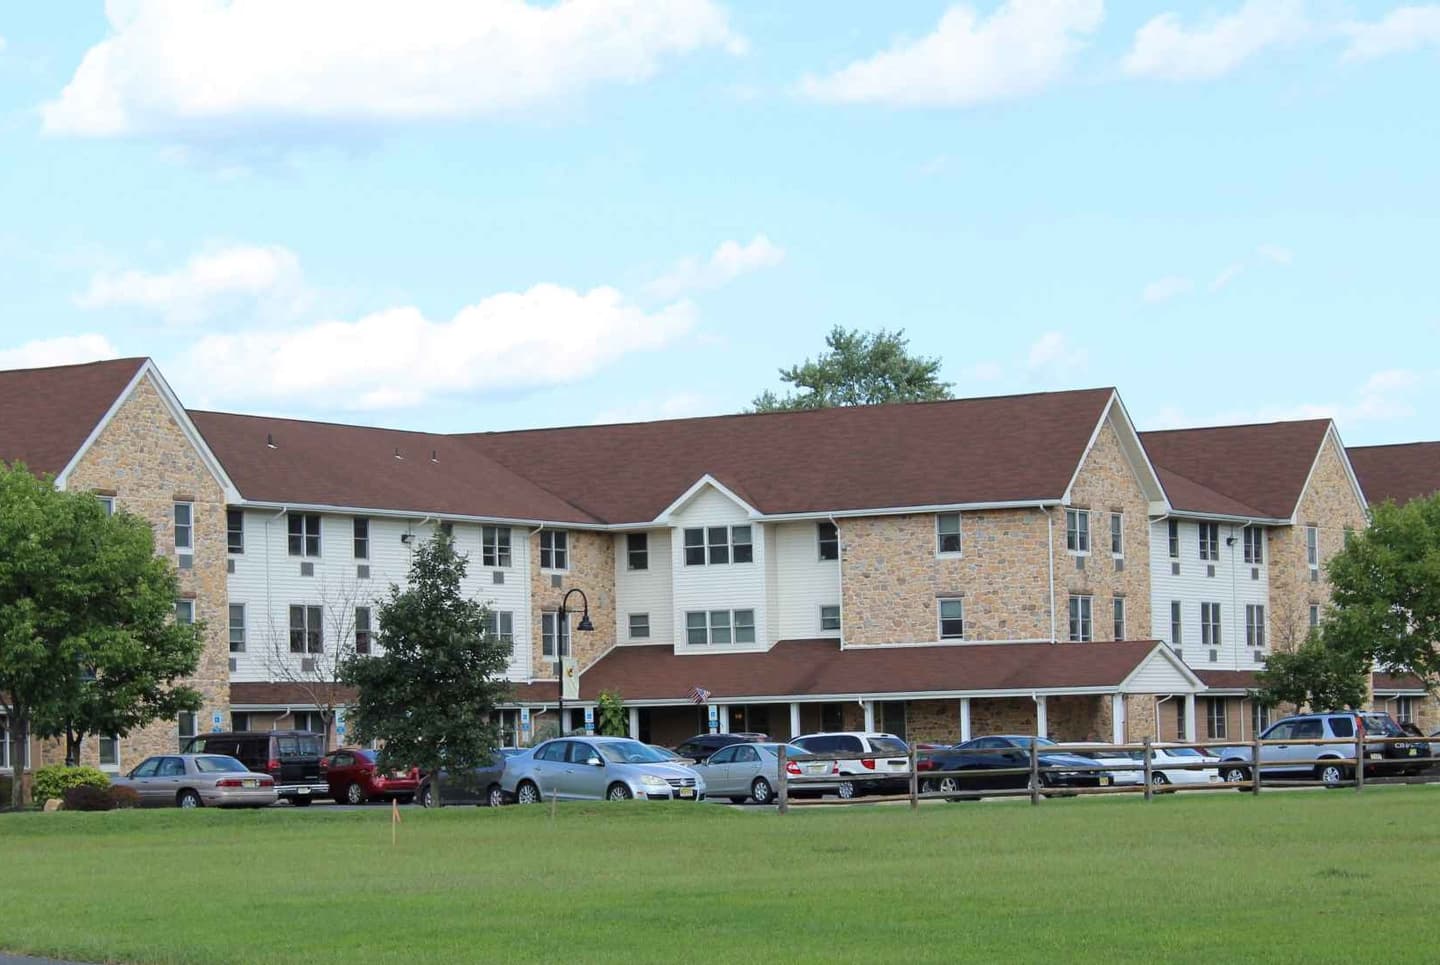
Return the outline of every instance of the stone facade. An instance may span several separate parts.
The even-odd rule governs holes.
[[[1157,718],[1158,701],[1154,696],[1139,694],[1124,695],[1126,725],[1125,742],[1130,743],[1143,742],[1147,737],[1160,738],[1160,725]],[[1172,699],[1167,705],[1176,702]]]
[[[530,535],[533,668],[535,679],[555,679],[551,659],[543,656],[542,613],[555,610],[571,588],[581,588],[588,601],[593,631],[581,632],[573,628],[579,621],[579,597],[572,597],[567,607],[574,615],[571,624],[572,653],[577,673],[587,668],[612,648],[616,642],[615,587],[615,558],[612,534],[568,530],[568,569],[564,571],[540,570],[540,535],[538,531]]]
[[[203,705],[197,716],[197,730],[208,730],[211,713],[220,712],[222,721],[229,721],[228,614],[225,492],[171,414],[148,375],[142,379],[68,477],[67,489],[115,496],[116,509],[147,519],[153,528],[157,553],[178,566],[174,535],[174,502],[193,502],[192,566],[178,570],[181,597],[193,600],[196,620],[204,625],[204,648],[194,677],[185,682],[202,693]],[[127,770],[147,755],[178,750],[177,723],[162,720],[121,739],[119,768]],[[90,736],[83,746],[83,763],[98,764],[98,741]],[[62,747],[46,749],[44,764],[64,757]]]
[[[1073,485],[1069,507],[1089,510],[1090,549],[1083,568],[1077,568],[1077,556],[1066,551],[1065,514],[1057,512],[1055,566],[1057,633],[1062,640],[1068,637],[1069,596],[1086,594],[1092,598],[1093,640],[1114,640],[1113,599],[1124,597],[1126,638],[1143,640],[1151,636],[1148,498],[1121,446],[1116,430],[1107,422],[1102,428]],[[1122,517],[1124,559],[1116,560],[1111,553],[1111,514],[1118,512]]]

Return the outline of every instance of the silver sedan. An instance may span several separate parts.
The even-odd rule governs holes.
[[[501,787],[510,798],[520,804],[533,804],[553,795],[560,800],[704,800],[706,784],[691,768],[668,763],[653,749],[639,741],[613,737],[555,738],[536,746],[532,753],[509,759],[501,780]]]
[[[809,756],[809,752],[796,745],[771,742],[732,744],[717,751],[706,760],[692,767],[704,778],[709,794],[714,798],[726,797],[733,803],[742,803],[748,799],[760,804],[770,804],[775,797],[779,770],[778,748],[786,746],[787,777],[820,777],[832,774],[836,769],[834,761],[793,760]],[[795,796],[814,795],[836,790],[837,783],[806,783],[791,786]]]
[[[131,787],[137,794],[141,807],[170,806],[193,808],[204,806],[233,807],[266,807],[275,803],[278,795],[271,775],[251,772],[238,760],[230,756],[211,754],[174,754],[148,757],[125,776],[112,778],[113,785]]]

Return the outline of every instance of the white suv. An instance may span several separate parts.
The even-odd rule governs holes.
[[[908,788],[909,748],[903,740],[892,734],[880,732],[823,732],[803,736],[788,742],[816,755],[865,754],[884,754],[893,756],[877,759],[839,759],[838,764],[840,776],[855,780],[841,780],[837,787],[838,796],[848,799],[870,792],[897,791]]]

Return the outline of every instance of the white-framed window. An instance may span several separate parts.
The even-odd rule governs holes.
[[[189,740],[197,736],[198,730],[197,714],[193,712],[181,712],[177,718],[177,745],[180,752],[185,753]]]
[[[1210,647],[1217,647],[1221,645],[1221,604],[1217,602],[1202,602],[1201,607],[1201,641],[1203,645]]]
[[[1394,717],[1397,722],[1402,723],[1414,723],[1414,698],[1410,696],[1397,696],[1395,700],[1396,710]]]
[[[962,544],[961,517],[959,512],[937,514],[935,518],[936,524],[936,549],[937,555],[961,555],[963,551]]]
[[[1270,726],[1271,718],[1270,707],[1252,700],[1251,722],[1252,728],[1252,734],[1257,736]]]
[[[1321,609],[1320,605],[1311,603],[1308,607],[1308,624],[1310,628],[1317,628],[1320,623]]]
[[[686,566],[703,565],[749,564],[753,562],[752,526],[747,525],[686,528],[683,533],[685,562]]]
[[[1265,552],[1264,548],[1266,532],[1263,527],[1255,526],[1248,526],[1243,530],[1244,548],[1244,562],[1253,565],[1260,565],[1264,563]]]
[[[176,550],[182,552],[193,550],[193,503],[181,501],[173,503],[174,541]]]
[[[571,654],[571,632],[569,616],[563,621],[558,620],[558,611],[547,611],[542,614],[542,656],[551,659],[556,659],[556,646],[557,624],[559,629],[559,646],[560,656],[568,658]]]
[[[175,602],[175,618],[177,623],[184,624],[193,624],[195,621],[195,602],[191,599],[180,599]]]
[[[939,639],[947,639],[964,640],[964,604],[962,598],[941,598],[939,602]]]
[[[1066,509],[1066,541],[1067,551],[1079,555],[1088,554],[1090,549],[1089,511],[1080,509]]]
[[[1090,642],[1093,638],[1092,613],[1093,598],[1088,595],[1072,595],[1069,599],[1069,640],[1073,642]]]
[[[626,536],[627,569],[634,571],[641,571],[648,570],[648,533],[631,533]]]
[[[246,608],[244,603],[230,603],[228,611],[229,652],[234,653],[242,653],[246,651]]]
[[[1212,740],[1225,739],[1227,734],[1226,702],[1224,698],[1213,698],[1206,698],[1206,719],[1207,737]]]
[[[491,610],[486,613],[485,624],[486,631],[497,638],[500,642],[513,649],[514,643],[514,616],[513,611],[501,611]]]
[[[244,511],[239,509],[227,509],[226,514],[227,536],[227,553],[234,555],[244,554]]]
[[[367,655],[371,653],[373,639],[372,618],[371,608],[367,606],[356,606],[354,613],[354,650],[356,654]]]
[[[300,605],[290,605],[289,610],[289,651],[293,654],[314,654],[323,653],[323,610],[322,606]]]
[[[1318,573],[1320,564],[1319,541],[1319,533],[1318,526],[1308,524],[1305,531],[1307,564],[1312,573],[1312,580]]]
[[[1112,640],[1121,641],[1126,640],[1126,621],[1125,598],[1116,596],[1112,601]]]
[[[369,530],[370,519],[366,517],[355,517],[352,521],[352,551],[354,559],[369,560],[370,539]]]
[[[1170,604],[1170,622],[1171,642],[1172,646],[1178,647],[1182,645],[1183,637],[1183,612],[1182,601],[1172,600]]]
[[[1266,632],[1265,607],[1261,604],[1246,604],[1246,642],[1248,646],[1262,648],[1266,646]]]
[[[323,715],[318,711],[294,711],[291,715],[293,729],[307,732],[323,734],[326,729]]]
[[[251,724],[252,716],[250,712],[235,711],[231,710],[231,730],[235,732],[242,732],[252,730]]]
[[[115,497],[111,495],[96,495],[97,502],[101,505],[103,511],[106,516],[110,516],[114,515],[115,509]]]
[[[120,751],[120,738],[114,734],[109,736],[99,736],[98,741],[99,768],[106,770],[119,770],[121,758]]]
[[[649,613],[631,613],[628,618],[628,634],[630,639],[647,639],[651,637]]]
[[[10,741],[10,734],[8,728],[8,719],[0,715],[0,770],[11,770]],[[31,766],[30,751],[28,742],[23,747],[23,760],[21,766],[22,770],[27,769]]]
[[[482,544],[482,566],[489,568],[509,568],[512,564],[512,533],[510,527],[500,526],[481,526]]]
[[[1124,545],[1124,537],[1123,514],[1113,512],[1109,514],[1110,530],[1110,550],[1113,558],[1123,558],[1125,554]]]
[[[838,527],[835,523],[828,521],[817,522],[817,549],[818,559],[824,561],[839,560],[839,544]]]
[[[316,514],[289,513],[287,517],[288,537],[288,555],[298,557],[319,557],[321,553],[321,516]]]
[[[837,631],[841,629],[841,609],[839,605],[821,605],[819,609],[820,615],[820,628],[822,632]]]
[[[568,570],[568,531],[562,530],[543,530],[540,534],[540,569],[545,570],[552,570],[563,571]]]
[[[1179,521],[1172,518],[1167,520],[1168,555],[1171,560],[1178,560],[1180,557],[1180,544]]]
[[[693,646],[708,645],[753,644],[756,640],[754,611],[749,609],[731,611],[727,610],[691,611],[686,613],[686,643]]]
[[[1197,524],[1199,540],[1199,558],[1203,561],[1215,562],[1219,560],[1219,524],[1215,522],[1201,522]]]

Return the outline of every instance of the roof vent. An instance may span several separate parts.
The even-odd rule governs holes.
[[[433,463],[438,463],[438,455],[437,450],[432,450],[430,461]]]
[[[397,460],[401,460],[404,458],[401,453],[400,449],[397,446],[394,451],[394,458]]]
[[[267,432],[266,447],[272,449],[277,449],[278,447],[273,438],[273,434]]]

